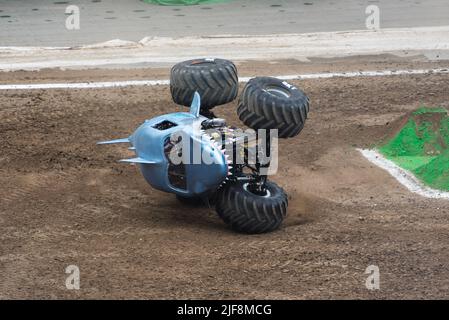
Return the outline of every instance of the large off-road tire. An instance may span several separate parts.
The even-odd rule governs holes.
[[[237,112],[240,119],[245,125],[255,130],[262,129],[278,129],[278,138],[288,138],[293,137],[299,134],[303,128],[309,112],[309,99],[303,91],[285,81],[269,77],[252,78],[245,87],[239,99],[239,104]]]
[[[251,191],[246,182],[236,181],[225,185],[217,195],[216,210],[220,217],[236,231],[241,233],[254,234],[270,232],[279,228],[287,213],[288,199],[284,190],[272,182],[266,181],[266,187],[267,193],[264,195],[259,195]]]
[[[226,104],[235,100],[238,94],[238,76],[236,67],[231,61],[220,59],[198,59],[182,62],[177,64],[171,69],[170,86],[171,93],[174,102],[181,105],[190,106],[195,92],[197,90],[201,97],[201,109],[208,110],[218,105]]]

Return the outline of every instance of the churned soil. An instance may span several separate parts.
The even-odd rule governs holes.
[[[181,205],[175,197],[152,189],[146,184],[135,166],[120,164],[116,161],[130,155],[125,146],[96,146],[97,141],[128,136],[144,120],[160,114],[184,110],[172,102],[168,86],[78,90],[0,91],[0,298],[145,298],[304,299],[361,298],[366,299],[449,298],[449,201],[423,198],[408,191],[386,172],[365,160],[355,148],[369,148],[390,135],[402,116],[423,105],[449,108],[449,75],[425,75],[292,81],[311,97],[311,112],[303,132],[296,138],[280,141],[279,171],[272,179],[286,190],[289,196],[288,216],[280,230],[269,234],[251,236],[234,233],[221,221],[212,208]],[[1,83],[19,82],[84,81],[91,71],[48,71],[1,74]],[[72,291],[65,288],[65,267],[76,264],[80,269],[81,289]],[[380,290],[370,291],[365,287],[366,267],[377,265],[380,271]],[[241,125],[236,115],[236,102],[216,108],[216,115],[227,118],[231,125]],[[120,70],[120,78],[161,77],[163,70]],[[249,74],[263,74],[266,70],[261,62],[241,67]],[[95,70],[89,80],[111,79],[112,70]],[[374,69],[391,68],[394,63],[380,63]],[[279,66],[279,74],[287,73]]]

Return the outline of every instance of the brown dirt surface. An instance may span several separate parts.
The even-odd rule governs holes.
[[[182,206],[174,196],[150,189],[135,167],[116,162],[130,153],[122,146],[96,146],[97,141],[128,136],[144,120],[160,114],[183,110],[171,102],[169,88],[165,86],[78,90],[0,91],[0,298],[130,298],[305,299],[360,298],[364,299],[449,298],[449,270],[449,208],[447,200],[428,199],[412,194],[387,173],[366,161],[355,148],[368,148],[385,137],[402,116],[422,105],[449,107],[449,74],[293,81],[311,97],[311,114],[300,137],[280,141],[280,168],[273,180],[283,187],[289,195],[288,217],[280,230],[270,234],[251,236],[236,234],[223,223],[212,209]],[[82,289],[73,291],[65,289],[65,268],[72,263],[80,267]],[[365,288],[365,269],[370,265],[380,266],[381,290],[370,291]],[[236,103],[215,108],[217,115],[227,118],[232,125],[240,125],[236,115]],[[59,72],[58,78],[84,81],[83,72]],[[28,77],[49,81],[52,75],[30,72]],[[95,71],[101,78],[112,71]],[[4,83],[14,74],[1,74]],[[128,78],[141,71],[128,70]],[[259,67],[256,63],[251,72],[258,73]],[[150,69],[144,77],[153,77]],[[379,63],[377,70],[387,68]]]
[[[439,61],[430,61],[422,55],[412,55],[408,57],[400,57],[389,54],[382,55],[368,56],[356,56],[336,58],[310,58],[311,62],[303,62],[295,59],[283,60],[261,61],[235,61],[240,76],[271,76],[334,72],[391,70],[448,68],[447,61],[443,60]],[[27,71],[0,72],[0,84],[27,83],[50,83],[69,82],[110,81],[149,79],[169,79],[169,69],[161,67],[153,68],[115,69],[106,68],[102,69],[75,70],[45,69],[41,72]]]

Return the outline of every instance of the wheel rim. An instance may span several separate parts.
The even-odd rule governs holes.
[[[248,189],[249,183],[245,183],[243,186],[244,190],[252,194],[262,197],[267,198],[271,197],[271,193],[269,189],[267,187],[265,190],[266,194],[265,195],[261,195],[253,192],[249,187]]]

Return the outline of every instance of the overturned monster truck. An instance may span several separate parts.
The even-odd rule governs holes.
[[[182,203],[202,203],[214,205],[220,217],[236,231],[249,234],[269,232],[278,229],[287,214],[288,198],[283,189],[267,179],[275,161],[277,166],[276,154],[277,138],[290,138],[299,134],[303,128],[309,109],[309,100],[303,91],[288,83],[275,78],[261,77],[251,79],[246,85],[239,98],[237,112],[240,119],[249,129],[243,130],[228,126],[225,120],[215,117],[212,109],[217,106],[231,102],[238,97],[238,78],[236,66],[230,61],[219,59],[199,59],[179,63],[171,69],[170,89],[174,102],[184,106],[191,106],[189,112],[180,112],[163,115],[147,120],[128,138],[102,142],[98,144],[127,143],[136,154],[135,158],[120,161],[138,164],[145,179],[153,188],[175,194]]]

